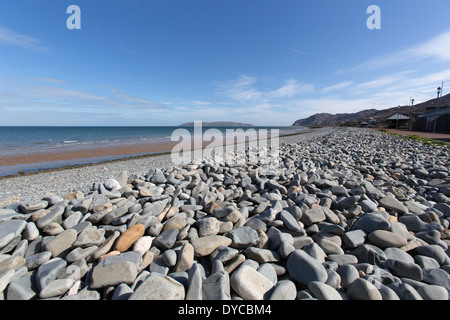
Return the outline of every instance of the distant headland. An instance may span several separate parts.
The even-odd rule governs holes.
[[[217,122],[202,122],[202,126],[205,127],[254,127],[252,126],[254,125],[245,123],[231,122],[219,121]],[[189,122],[178,125],[181,127],[192,127],[194,126],[194,122]]]

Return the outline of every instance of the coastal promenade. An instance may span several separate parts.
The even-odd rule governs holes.
[[[387,129],[387,131],[394,133],[405,135],[416,135],[421,137],[426,138],[437,140],[441,140],[443,141],[450,142],[450,134],[439,133],[425,132],[417,131],[401,130],[391,129]]]

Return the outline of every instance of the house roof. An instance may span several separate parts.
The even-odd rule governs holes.
[[[386,119],[388,120],[408,120],[409,118],[409,117],[402,114],[396,114],[388,118]]]

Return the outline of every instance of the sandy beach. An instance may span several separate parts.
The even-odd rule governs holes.
[[[83,159],[109,157],[114,156],[128,156],[158,153],[170,151],[177,142],[168,142],[160,142],[136,144],[127,145],[123,144],[115,146],[82,148],[75,150],[60,150],[53,152],[36,152],[23,155],[17,155],[1,157],[0,160],[0,166],[11,166],[21,164],[43,163],[53,161]]]

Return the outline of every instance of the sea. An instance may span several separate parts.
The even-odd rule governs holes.
[[[0,131],[0,158],[15,156],[21,156],[25,157],[29,154],[58,152],[82,150],[91,148],[114,147],[133,144],[170,142],[174,131],[181,128],[187,130],[194,136],[194,127],[165,126],[123,127],[112,126],[84,127],[54,126],[50,127],[36,126],[1,126]],[[60,167],[70,165],[78,165],[122,158],[125,157],[119,155],[100,158],[76,159],[64,161],[54,161],[46,163],[32,164],[24,164],[12,166],[0,166],[0,176]],[[213,127],[220,130],[224,135],[227,129],[241,129],[245,131],[251,128],[257,130],[265,129],[270,133],[274,129],[279,129],[279,136],[303,132],[309,129],[302,127],[291,127],[256,126],[252,127]],[[212,127],[202,126],[202,133]]]

